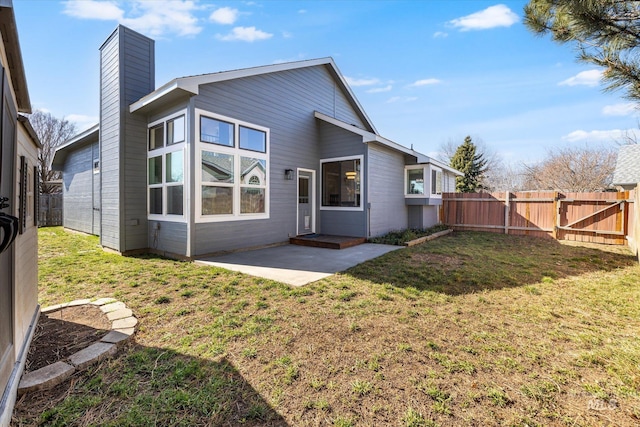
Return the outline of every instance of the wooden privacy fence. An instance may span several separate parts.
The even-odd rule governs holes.
[[[487,193],[444,193],[441,214],[442,222],[458,230],[474,230],[552,238],[560,240],[569,240],[622,245],[627,244],[627,236],[633,237],[633,227],[628,225],[634,223],[634,191],[622,192],[576,193],[543,192]]]
[[[63,222],[63,193],[53,193],[51,194],[39,194],[38,227],[53,226],[60,226]]]

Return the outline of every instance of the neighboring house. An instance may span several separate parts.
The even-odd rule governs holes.
[[[640,144],[622,145],[618,152],[617,159],[612,181],[613,185],[624,190],[632,190],[636,188],[640,182]]]
[[[37,299],[37,199],[38,189],[36,164],[38,156],[39,142],[27,118],[19,113],[31,113],[31,108],[12,3],[10,0],[0,0],[0,80],[0,95],[3,107],[0,111],[0,197],[4,200],[0,215],[2,226],[0,233],[0,243],[11,241],[5,239],[10,229],[16,229],[15,240],[0,253],[0,426],[8,426],[15,401],[18,384],[25,365],[28,350],[39,314]]]
[[[56,151],[52,167],[63,171],[64,227],[98,235],[102,245],[122,253],[152,250],[169,256],[191,258],[208,254],[282,243],[294,236],[313,233],[367,237],[409,227],[427,227],[437,223],[442,191],[454,191],[457,171],[437,161],[380,136],[343,78],[332,59],[326,58],[177,78],[155,90],[154,81],[154,41],[120,25],[100,48],[101,77],[100,124],[74,137]]]

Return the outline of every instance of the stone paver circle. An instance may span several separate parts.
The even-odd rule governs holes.
[[[85,299],[77,300],[48,307],[41,310],[42,314],[51,313],[69,307],[85,305],[92,305],[98,307],[107,317],[111,324],[110,330],[104,337],[85,348],[62,360],[23,375],[18,388],[19,395],[32,391],[49,389],[63,382],[77,371],[84,370],[89,366],[105,358],[112,356],[117,353],[118,349],[133,336],[138,321],[131,310],[123,303],[113,298],[101,298],[96,300]]]

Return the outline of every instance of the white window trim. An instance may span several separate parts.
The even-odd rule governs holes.
[[[348,156],[332,158],[320,159],[320,166],[319,176],[320,184],[320,210],[331,211],[364,211],[364,196],[365,192],[362,190],[365,188],[364,159],[364,155],[358,155],[354,156]],[[323,170],[323,164],[326,163],[337,162],[351,160],[360,160],[360,207],[323,206],[324,189]]]
[[[444,185],[444,172],[441,168],[430,165],[429,166],[429,181],[430,179],[429,186],[429,190],[430,198],[436,198],[441,199]],[[433,183],[431,182],[432,176],[432,172],[434,171],[439,172],[441,176],[440,180],[441,184],[440,193],[434,193],[430,192],[432,191]]]
[[[404,171],[404,185],[403,190],[405,198],[415,198],[422,199],[430,197],[427,193],[423,194],[411,194],[407,193],[407,188],[408,184],[407,177],[407,170],[423,170],[423,190],[425,189],[427,184],[430,183],[429,179],[431,179],[427,176],[427,165],[421,164],[419,165],[415,165],[405,166]],[[429,189],[430,192],[430,186]]]
[[[195,222],[200,223],[235,221],[270,219],[270,183],[271,179],[270,166],[270,129],[262,126],[196,108],[195,113],[195,128],[194,135],[196,151],[193,170],[195,174]],[[203,187],[201,168],[203,150],[234,156],[234,183],[218,183],[210,186],[233,187],[233,214],[202,215],[202,185]],[[234,128],[234,147],[200,141],[200,117],[203,116],[233,124]],[[266,176],[264,185],[258,186],[249,186],[240,183],[241,163],[241,157],[249,157],[266,160]],[[241,188],[249,187],[265,189],[265,213],[240,213],[241,207]],[[239,148],[239,126],[241,126],[265,132],[266,136],[265,153],[257,151]]]
[[[187,108],[149,123],[147,127],[147,134],[146,138],[147,154],[146,174],[147,184],[147,216],[148,220],[175,222],[179,222],[183,223],[187,222],[189,205],[189,192],[190,168],[187,167],[188,161],[188,143],[190,135],[189,132],[189,118]],[[183,183],[166,182],[166,154],[181,151],[183,154]],[[167,187],[183,185],[183,215],[165,214],[167,206]],[[166,146],[167,140],[167,129],[166,122],[180,116],[185,116],[185,141]],[[149,170],[149,158],[162,156],[163,176],[163,182],[159,184],[148,184]],[[164,147],[151,150],[149,150],[149,130],[161,123],[164,123],[163,129]],[[149,212],[150,208],[150,188],[162,188],[163,214],[152,214]]]
[[[444,190],[444,180],[445,178],[443,169],[429,164],[420,164],[416,165],[406,165],[404,169],[404,197],[407,198],[424,199],[433,198],[442,199],[442,194],[431,193],[432,183],[432,171],[439,171],[441,174],[442,193]],[[407,170],[423,170],[424,190],[424,194],[411,194],[407,193]]]

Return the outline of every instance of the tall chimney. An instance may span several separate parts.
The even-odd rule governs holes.
[[[155,90],[154,41],[124,26],[118,26],[100,48],[100,123],[99,136],[100,140],[101,224],[100,238],[102,245],[122,253],[148,247],[147,228],[147,165],[147,126],[146,119],[129,114],[129,105]]]

